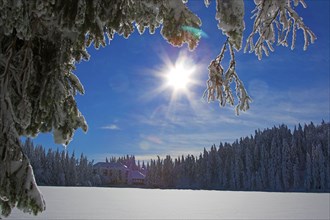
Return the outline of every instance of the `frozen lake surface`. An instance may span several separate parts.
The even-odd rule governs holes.
[[[116,219],[329,219],[329,207],[330,193],[285,193],[251,192],[215,191],[195,190],[173,190],[118,188],[96,188],[74,187],[40,187],[46,201],[47,210],[37,216],[30,215],[15,209],[8,219]]]

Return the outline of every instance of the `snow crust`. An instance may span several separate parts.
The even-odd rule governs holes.
[[[149,189],[111,188],[60,187],[40,187],[47,204],[47,209],[37,216],[30,215],[14,209],[11,215],[8,219],[112,219],[329,219],[329,193],[279,193],[257,192],[243,192],[192,190],[171,190]]]

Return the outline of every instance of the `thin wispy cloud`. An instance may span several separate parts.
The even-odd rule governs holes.
[[[102,126],[101,129],[110,130],[122,130],[115,124],[109,124],[111,125]]]
[[[321,121],[326,113],[327,111],[329,114],[329,89],[327,88],[318,87],[306,89],[307,88],[299,88],[293,89],[289,91],[269,91],[267,96],[263,100],[258,102],[254,108],[249,112],[249,116],[250,120],[254,120],[258,121],[284,123],[290,125],[305,122],[316,121],[314,122]]]
[[[163,143],[162,139],[158,136],[154,135],[147,135],[141,134],[143,135],[140,135],[141,140],[139,144],[140,149],[144,151],[151,150],[149,149],[155,148],[154,146],[162,145]]]
[[[158,137],[153,135],[148,135],[150,136],[146,136],[145,139],[150,142],[156,144],[161,144],[164,142],[161,140],[162,139]]]

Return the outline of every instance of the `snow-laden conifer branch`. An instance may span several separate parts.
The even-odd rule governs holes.
[[[14,119],[10,113],[8,100],[4,99],[1,95],[0,106],[0,159],[1,157],[0,164],[1,169],[0,176],[0,193],[1,197],[0,199],[1,215],[8,216],[13,208],[16,206],[26,212],[36,214],[45,209],[45,203],[35,181],[32,168],[27,157],[23,153],[21,147],[20,139],[16,129]],[[10,148],[6,146],[12,146]]]
[[[314,42],[316,38],[315,34],[304,24],[303,20],[291,6],[291,1],[294,1],[294,6],[298,6],[299,2],[304,8],[307,7],[306,3],[302,0],[255,0],[256,6],[252,18],[255,18],[252,32],[247,38],[244,51],[247,53],[248,49],[250,53],[254,52],[261,61],[263,53],[267,56],[269,55],[269,50],[273,52],[274,50],[273,44],[276,42],[275,37],[277,34],[277,45],[288,46],[288,37],[291,30],[292,32],[291,49],[294,49],[295,45],[297,28],[303,30],[304,40],[304,50],[306,50],[309,44]],[[258,35],[257,41],[254,42],[255,35]]]
[[[187,43],[190,50],[195,49],[198,44],[200,37],[194,36],[187,32],[181,28],[185,26],[190,26],[198,29],[201,25],[201,21],[196,15],[192,13],[182,1],[172,0],[168,0],[160,9],[160,14],[163,19],[163,26],[161,32],[162,36],[170,42],[174,46],[181,46],[185,43]]]
[[[245,28],[244,19],[244,4],[243,0],[217,0],[216,3],[216,18],[219,22],[218,27],[222,30],[223,34],[227,36],[228,37],[230,42],[235,48],[238,52],[241,49],[243,36],[243,32]],[[207,5],[210,2],[206,2]]]
[[[238,116],[240,111],[245,111],[249,109],[249,104],[251,100],[247,93],[243,83],[239,78],[235,70],[236,64],[233,45],[229,40],[228,37],[222,48],[220,53],[210,64],[208,68],[209,70],[209,78],[207,81],[207,88],[204,93],[203,97],[208,99],[206,100],[209,102],[217,100],[219,101],[220,106],[224,107],[227,103],[234,106],[235,100],[231,87],[231,83],[235,80],[236,88],[236,95],[238,100],[238,104],[236,106],[236,113]],[[230,59],[229,67],[224,74],[224,69],[221,63],[223,60],[225,53],[227,49],[227,44],[229,46],[231,61]]]

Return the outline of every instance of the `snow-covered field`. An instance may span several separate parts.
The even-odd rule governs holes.
[[[30,215],[15,209],[8,219],[116,219],[329,219],[329,207],[330,193],[284,193],[250,192],[214,191],[196,190],[171,190],[149,189],[111,188],[57,187],[40,187],[46,201],[47,210],[37,216]]]

